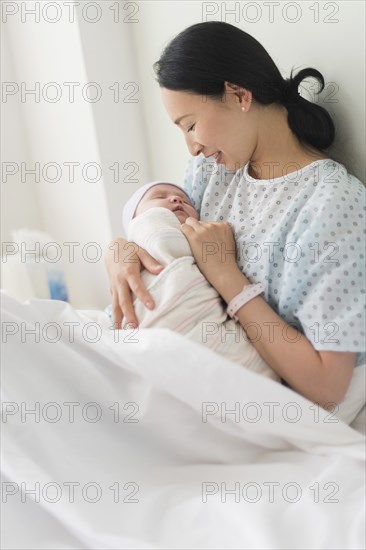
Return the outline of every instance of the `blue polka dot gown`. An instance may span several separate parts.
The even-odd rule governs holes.
[[[234,231],[237,251],[237,260],[239,267],[252,283],[261,282],[265,284],[265,300],[285,321],[305,335],[317,350],[357,352],[356,366],[365,363],[365,233],[366,189],[360,181],[348,172],[343,165],[331,159],[319,160],[286,175],[268,180],[256,180],[248,174],[249,163],[235,172],[214,163],[212,157],[206,158],[202,155],[190,158],[186,172],[183,187],[191,198],[203,221],[229,221]]]

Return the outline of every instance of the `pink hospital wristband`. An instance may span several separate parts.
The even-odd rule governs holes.
[[[227,314],[236,321],[239,321],[238,317],[235,314],[241,307],[253,298],[264,292],[265,288],[262,283],[258,283],[254,284],[248,284],[244,286],[243,290],[230,301],[227,308]]]

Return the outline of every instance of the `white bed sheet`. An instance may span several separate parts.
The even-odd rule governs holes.
[[[3,344],[2,388],[3,412],[2,426],[3,526],[1,547],[29,549],[146,549],[208,549],[231,548],[275,549],[364,548],[365,526],[365,436],[280,384],[244,369],[207,349],[165,329],[122,331],[118,342],[103,311],[96,314],[76,311],[63,302],[32,300],[23,304],[8,296],[2,295],[2,332],[19,330]],[[95,344],[84,340],[81,329],[96,320],[102,329]],[[39,423],[35,415],[21,416],[22,402],[28,409],[40,403]],[[25,328],[33,328],[39,322],[40,342],[25,334]],[[61,338],[53,343],[44,340],[56,335],[52,322],[62,329]],[[21,495],[21,483],[26,490],[36,489],[36,503],[31,496]],[[74,341],[70,342],[69,332],[70,322],[74,322]],[[69,421],[71,406],[64,403],[74,403],[74,422]],[[70,502],[70,483],[74,483],[74,501]],[[221,416],[225,408],[241,412]],[[89,325],[88,339],[93,339],[93,325]],[[90,421],[99,411],[101,419]]]

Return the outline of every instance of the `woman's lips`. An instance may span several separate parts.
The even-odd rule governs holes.
[[[217,164],[221,163],[222,155],[221,151],[217,152],[214,156],[215,161]]]

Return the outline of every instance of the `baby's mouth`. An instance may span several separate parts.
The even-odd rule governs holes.
[[[174,208],[173,212],[175,212],[180,211],[185,212],[184,208],[182,206],[178,206]]]

